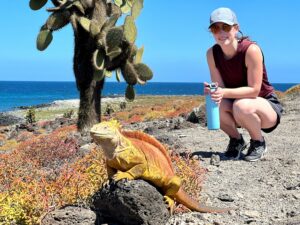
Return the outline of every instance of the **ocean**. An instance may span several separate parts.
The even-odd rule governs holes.
[[[56,100],[79,99],[79,93],[77,90],[75,82],[49,82],[27,81],[0,81],[0,112],[12,110],[22,106],[31,106],[50,103]],[[142,86],[140,85],[136,85],[136,94],[139,95],[203,95],[203,83],[182,83],[150,82]],[[106,82],[104,88],[102,96],[110,97],[113,96],[123,96],[127,85],[123,82]],[[283,91],[297,84],[293,83],[274,83],[273,85],[276,90]]]

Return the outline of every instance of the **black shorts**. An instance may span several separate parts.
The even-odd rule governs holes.
[[[265,133],[269,133],[273,131],[278,125],[280,122],[281,117],[283,112],[283,107],[279,101],[276,94],[274,93],[273,93],[266,97],[265,98],[270,104],[276,113],[277,115],[277,120],[276,124],[272,127],[268,128],[262,128],[261,130],[265,132]]]

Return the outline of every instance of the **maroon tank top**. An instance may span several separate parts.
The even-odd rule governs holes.
[[[238,42],[237,54],[233,58],[229,59],[225,59],[224,54],[220,46],[217,44],[213,46],[213,53],[215,64],[220,73],[224,83],[225,87],[231,88],[235,88],[239,87],[248,86],[247,77],[247,68],[245,62],[246,51],[250,45],[254,43],[247,39],[243,39],[243,40]],[[264,62],[263,63],[263,79],[261,89],[258,97],[266,97],[275,91],[274,89],[268,80],[267,73]]]

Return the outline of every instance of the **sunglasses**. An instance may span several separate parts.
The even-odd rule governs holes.
[[[230,32],[233,26],[231,25],[229,25],[224,23],[220,25],[214,24],[210,26],[210,31],[214,34],[215,34],[221,31],[222,30],[228,33],[229,32]]]

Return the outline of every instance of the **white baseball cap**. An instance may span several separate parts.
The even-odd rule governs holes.
[[[215,23],[220,22],[225,23],[229,25],[233,25],[238,24],[237,18],[235,14],[231,9],[223,7],[219,8],[218,8],[213,11],[210,16],[210,23],[209,27]]]

